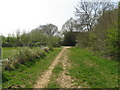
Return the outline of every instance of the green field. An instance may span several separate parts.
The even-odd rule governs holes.
[[[17,47],[5,47],[3,48],[2,49],[2,57],[3,59],[8,58],[11,54],[13,52],[15,52],[13,51],[17,49]]]
[[[7,88],[12,86],[14,88],[18,87],[27,88],[32,88],[32,87],[35,83],[39,75],[40,76],[43,72],[43,71],[47,69],[52,61],[53,61],[58,54],[61,50],[61,48],[55,48],[54,51],[52,51],[48,53],[46,53],[47,55],[47,57],[43,59],[38,59],[36,63],[29,62],[25,65],[21,65],[18,67],[20,68],[14,71],[6,71],[8,70],[3,71],[3,76],[5,77],[3,77],[5,81],[2,83],[3,87],[3,88]],[[13,49],[11,48],[4,48],[2,49],[6,51],[3,51],[3,55],[9,56],[8,52],[7,54],[5,53],[10,51]]]
[[[69,57],[71,61],[72,65],[71,69],[69,71],[71,76],[77,79],[76,81],[78,86],[79,85],[83,87],[98,88],[113,88],[118,87],[118,62],[114,61],[101,58],[97,56],[96,56],[90,52],[86,50],[78,48],[71,48],[70,51]]]
[[[2,58],[5,59],[9,57],[14,51],[15,50],[19,49],[17,48],[19,47],[3,47],[2,50]],[[35,48],[37,47],[32,47]]]

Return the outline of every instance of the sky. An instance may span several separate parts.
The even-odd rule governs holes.
[[[21,32],[24,31],[28,32],[37,27],[40,25],[42,25],[46,24],[51,23],[59,27],[57,28],[60,30],[62,26],[70,17],[74,17],[74,7],[78,2],[78,0],[0,0],[0,34],[5,35],[15,33],[18,28]]]
[[[0,0],[0,35],[3,34],[1,35],[7,36],[9,34],[15,33],[18,29],[22,32],[24,31],[28,32],[37,27],[40,25],[42,25],[46,24],[51,23],[59,27],[58,28],[60,31],[62,26],[69,18],[70,20],[70,17],[74,17],[74,10],[75,12],[74,6],[76,6],[78,4],[79,0]]]

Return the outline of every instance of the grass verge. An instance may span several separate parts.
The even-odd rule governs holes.
[[[74,47],[69,49],[70,51],[69,57],[72,63],[72,66],[70,70],[69,71],[71,76],[77,79],[76,81],[78,85],[80,85],[82,87],[99,88],[113,88],[118,87],[118,62],[114,61],[101,58],[84,49],[78,48],[77,48]]]
[[[28,61],[27,65],[22,65],[22,64],[19,66],[20,68],[14,71],[10,71],[4,70],[3,73],[4,76],[3,77],[7,79],[6,81],[2,83],[3,88],[13,87],[14,88],[20,87],[21,88],[32,88],[36,81],[38,77],[39,76],[43,73],[42,72],[48,68],[50,64],[55,58],[61,50],[60,48],[55,48],[54,51],[47,53],[48,54],[46,58],[42,59],[40,59],[36,62],[35,63],[29,62]]]

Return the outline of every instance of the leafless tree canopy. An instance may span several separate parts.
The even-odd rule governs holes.
[[[52,24],[49,24],[45,25],[40,25],[37,29],[41,30],[42,32],[43,33],[49,36],[53,36],[57,34],[58,33],[58,29],[57,26],[56,26]]]
[[[85,2],[81,0],[82,1],[78,3],[78,4],[75,8],[75,15],[77,18],[78,25],[77,23],[77,25],[84,28],[83,29],[83,30],[87,30],[87,31],[91,30],[93,26],[97,23],[97,19],[98,19],[100,15],[103,15],[105,11],[110,10],[114,8],[114,3],[112,2]]]
[[[75,19],[71,17],[71,18],[64,23],[62,27],[62,30],[63,32],[72,31],[74,30],[74,25],[76,24],[76,20]]]

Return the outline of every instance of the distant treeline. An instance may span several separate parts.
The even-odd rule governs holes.
[[[25,32],[21,33],[20,30],[17,30],[16,35],[12,34],[11,36],[10,33],[7,37],[3,36],[1,36],[2,38],[2,47],[16,47],[29,46],[31,47],[36,46],[46,46],[51,45],[49,46],[53,46],[57,47],[55,46],[60,46],[61,38],[60,38],[57,26],[56,26],[52,24],[48,24],[46,25],[41,25],[37,28],[28,33]]]

